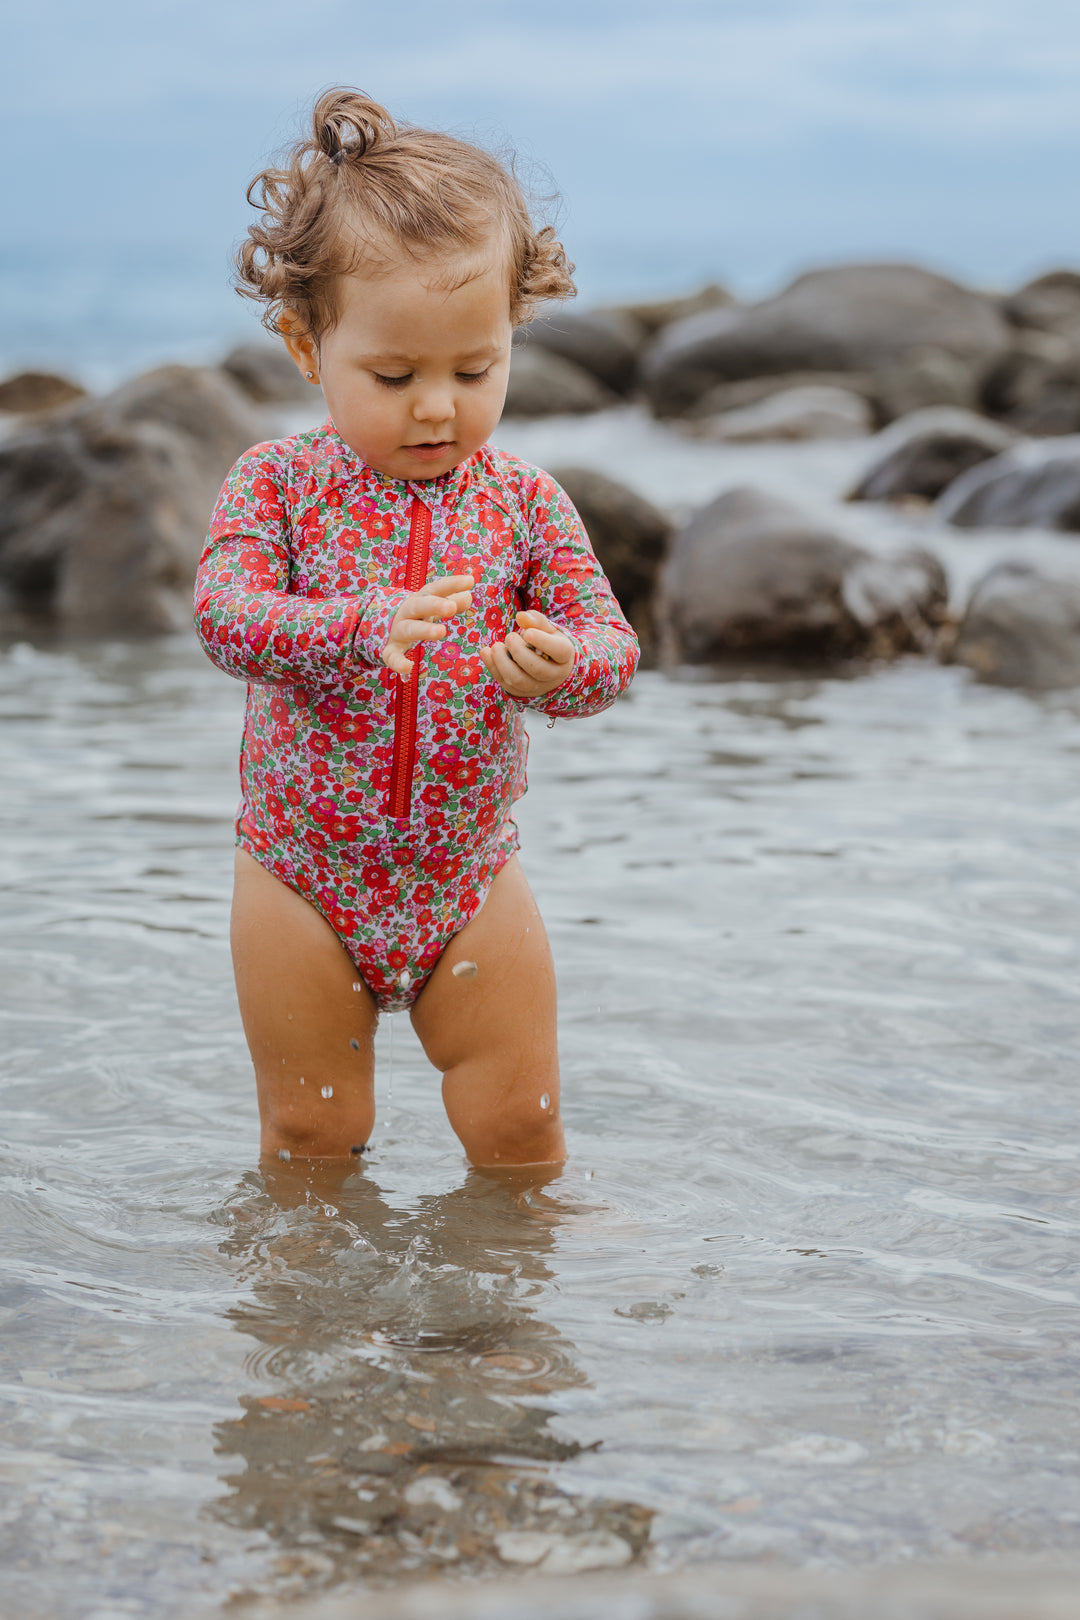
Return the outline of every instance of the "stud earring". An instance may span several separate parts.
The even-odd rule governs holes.
[[[314,376],[314,371],[308,370],[305,374],[308,380],[313,380]]]

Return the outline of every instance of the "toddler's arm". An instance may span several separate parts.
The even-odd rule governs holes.
[[[315,597],[290,593],[290,545],[283,495],[285,476],[272,445],[260,445],[242,455],[228,477],[215,508],[196,583],[195,618],[200,641],[213,662],[230,675],[255,683],[322,681],[344,678],[355,665],[382,667],[381,655],[404,592],[358,582],[358,593]]]
[[[529,569],[522,595],[523,608],[541,613],[576,646],[577,654],[570,677],[548,694],[528,700],[528,706],[552,717],[586,716],[604,711],[631,682],[639,659],[638,639],[622,612],[592,548],[581,519],[563,489],[547,474],[529,468],[521,483],[531,539]]]

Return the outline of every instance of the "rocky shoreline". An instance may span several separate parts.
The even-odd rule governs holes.
[[[915,265],[851,265],[812,271],[771,299],[743,306],[717,285],[664,303],[547,313],[515,337],[507,419],[576,418],[635,405],[684,442],[740,446],[866,441],[865,465],[846,493],[854,516],[870,502],[953,531],[1080,531],[1080,273],[1062,269],[1003,297],[963,287]],[[634,489],[584,463],[550,466],[570,494],[649,654],[666,665],[861,667],[909,653],[965,664],[980,679],[1041,689],[1080,684],[1080,577],[1017,553],[988,568],[956,612],[940,557],[921,544],[867,549],[842,525],[764,486],[725,487],[678,525]],[[66,379],[27,372],[0,384],[0,409],[9,427],[0,445],[0,633],[158,634],[187,627],[191,586],[209,511],[223,476],[242,449],[281,430],[282,415],[313,400],[285,353],[268,342],[237,347],[218,367],[165,366],[93,398]]]

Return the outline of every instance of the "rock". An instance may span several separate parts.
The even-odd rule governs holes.
[[[930,647],[946,608],[947,585],[940,564],[928,554],[914,550],[887,558],[874,557],[823,526],[811,513],[754,487],[729,489],[696,515],[675,539],[661,578],[660,605],[665,657],[674,662],[703,663],[750,658],[786,661],[834,661],[857,657],[892,657],[906,650]]]
[[[872,459],[848,498],[853,501],[886,500],[914,497],[929,501],[936,499],[953,480],[969,468],[1009,449],[1017,437],[1010,429],[965,410],[939,407],[916,411],[897,421],[875,438]]]
[[[776,297],[745,309],[718,309],[675,322],[663,330],[642,358],[642,382],[654,411],[661,417],[682,414],[714,383],[791,371],[884,372],[901,364],[914,348],[935,348],[972,365],[983,366],[1008,346],[1008,325],[992,300],[933,273],[910,265],[870,264],[822,269],[802,276]]]
[[[1080,686],[1080,583],[1074,580],[1047,577],[1026,563],[1010,562],[995,566],[974,589],[951,652],[951,661],[970,667],[981,680],[996,684],[1046,689]]]
[[[938,406],[971,408],[976,404],[978,389],[977,366],[939,347],[921,345],[915,347],[894,363],[878,372],[875,379],[875,396],[881,421],[887,423],[918,410]]]
[[[209,483],[217,484],[212,496],[239,455],[262,437],[260,420],[243,394],[228,375],[215,369],[168,365],[134,378],[93,404],[84,419],[108,428],[153,421],[181,432],[194,446]]]
[[[1075,341],[1080,341],[1080,272],[1066,269],[1050,272],[1031,281],[1004,300],[1003,308],[1007,318],[1019,327],[1064,335]]]
[[[191,590],[210,512],[223,478],[237,456],[260,436],[244,396],[221,372],[168,366],[131,381],[104,398],[70,406],[0,444],[0,581],[16,614],[29,615],[81,634],[148,633],[177,629],[189,624]]]
[[[935,506],[936,516],[952,525],[967,528],[1007,528],[1038,527],[1080,533],[1080,435],[1054,440],[1020,444],[966,471],[947,487]]]
[[[81,386],[61,376],[48,373],[30,371],[13,375],[0,383],[0,412],[15,414],[50,411],[85,396],[87,392]]]
[[[527,418],[566,414],[584,414],[606,408],[618,402],[618,396],[585,369],[539,345],[518,346],[512,350],[510,376],[504,411],[505,416]]]
[[[874,426],[872,409],[864,397],[850,390],[829,386],[805,386],[782,391],[757,402],[711,416],[700,423],[700,435],[723,442],[750,443],[765,441],[827,439],[845,439],[867,436]]]
[[[654,642],[652,602],[659,570],[670,540],[673,526],[668,518],[645,499],[619,483],[591,470],[577,467],[552,468],[552,475],[564,489],[582,518],[592,544],[620,604],[638,635],[644,652],[650,653]]]
[[[322,399],[321,389],[303,377],[283,345],[270,342],[253,342],[239,345],[230,352],[222,363],[222,368],[240,387],[251,401],[260,404],[310,404],[317,409]]]
[[[980,400],[983,408],[1031,436],[1057,436],[1080,431],[1080,347],[1062,336],[1032,329],[1017,333],[1013,348],[987,369],[980,386]]]
[[[627,394],[632,390],[636,379],[638,356],[645,340],[645,330],[627,314],[618,310],[572,311],[564,310],[535,320],[515,334],[515,346],[526,348],[537,345],[583,368],[616,393]]]
[[[628,315],[638,323],[646,336],[654,336],[659,330],[675,321],[710,310],[732,306],[737,302],[733,294],[719,284],[710,283],[693,294],[671,299],[641,302],[619,307],[622,313]]]
[[[679,428],[696,436],[695,422],[704,421],[728,411],[740,409],[794,389],[813,388],[839,388],[855,393],[873,406],[877,384],[870,373],[812,372],[795,372],[715,384],[700,397],[676,423]]]

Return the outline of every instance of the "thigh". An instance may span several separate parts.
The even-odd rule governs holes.
[[[374,1123],[374,1034],[377,1018],[375,1003],[336,933],[310,904],[241,849],[237,849],[231,935],[234,967],[241,1015],[256,1074],[264,1153],[285,1150],[303,1157],[343,1157],[367,1143]]]
[[[566,1158],[559,1109],[555,976],[546,930],[516,855],[511,857],[496,877],[481,910],[448,945],[412,1012],[413,1022],[430,1061],[444,1073],[443,1094],[450,1122],[474,1164],[553,1163]],[[453,969],[463,963],[475,964],[476,973],[455,975]]]

